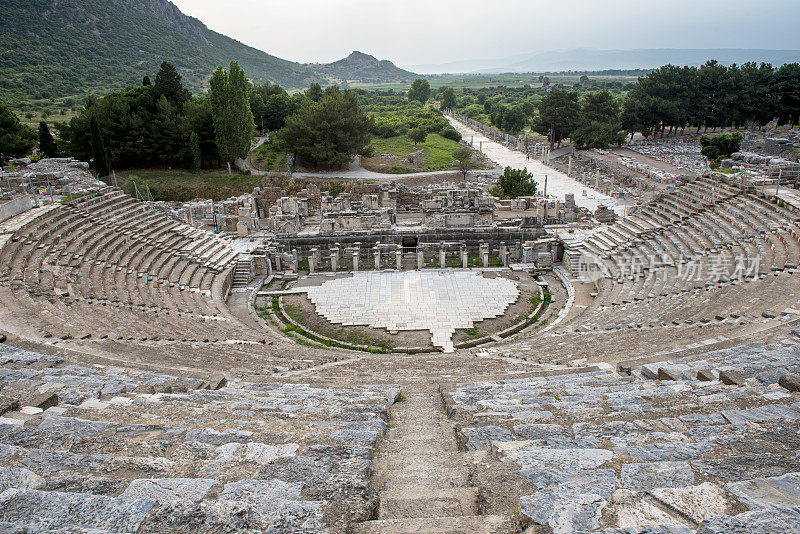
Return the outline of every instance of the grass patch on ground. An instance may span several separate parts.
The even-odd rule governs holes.
[[[281,143],[271,140],[265,142],[257,149],[250,156],[252,164],[258,169],[266,171],[271,171],[288,172],[287,157],[287,152]]]
[[[229,175],[226,169],[210,170],[195,172],[183,169],[133,169],[116,172],[116,184],[129,194],[135,195],[134,182],[141,191],[145,185],[149,188],[154,200],[174,201],[183,202],[199,198],[210,198],[218,201],[246,193],[251,193],[254,187],[262,184],[265,178],[236,172]],[[110,185],[115,185],[113,176],[108,176],[103,180]]]
[[[346,327],[329,329],[316,335],[314,331],[287,322],[282,329],[287,334],[292,332],[311,339],[327,347],[356,349],[374,353],[384,353],[389,352],[393,349],[394,345]],[[296,323],[303,325],[308,322],[304,311],[292,305],[284,304],[283,309],[288,317]],[[273,298],[273,309],[277,311],[279,318],[281,315],[277,298]],[[369,349],[362,349],[348,346],[352,344],[370,347]],[[339,340],[345,344],[335,343]]]
[[[130,195],[135,195],[134,182],[142,191],[147,184],[154,200],[184,202],[196,199],[211,199],[220,201],[247,193],[252,193],[253,187],[280,187],[287,196],[295,195],[310,183],[315,183],[322,191],[329,190],[333,192],[349,192],[354,180],[311,180],[283,173],[273,173],[263,176],[251,175],[234,170],[229,177],[227,169],[204,170],[198,173],[185,169],[131,169],[116,172],[117,185]],[[108,185],[116,185],[112,175],[103,179]]]
[[[375,138],[372,142],[372,153],[377,157],[383,154],[391,154],[401,159],[393,168],[395,173],[408,172],[415,172],[405,158],[414,152],[423,149],[425,153],[420,167],[421,171],[438,171],[452,169],[454,163],[453,152],[461,146],[458,142],[443,137],[434,133],[428,135],[425,141],[415,146],[407,136],[399,136],[388,138]]]

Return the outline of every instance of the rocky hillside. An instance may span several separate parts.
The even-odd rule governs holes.
[[[341,81],[369,83],[383,83],[397,81],[412,81],[418,76],[410,71],[404,70],[396,66],[390,61],[377,59],[373,56],[355,50],[346,58],[329,64],[311,65],[321,75],[333,83]]]
[[[355,53],[348,58],[330,65],[306,65],[281,59],[208,29],[201,21],[184,14],[168,0],[0,0],[0,97],[14,105],[23,101],[60,99],[73,96],[80,98],[88,92],[101,93],[139,83],[145,74],[153,75],[163,60],[170,61],[179,68],[192,91],[202,90],[215,67],[237,59],[252,80],[257,83],[268,81],[290,88],[303,88],[314,82],[335,83],[343,80],[379,82],[406,80],[411,74],[396,67],[388,61],[379,61],[371,56]]]

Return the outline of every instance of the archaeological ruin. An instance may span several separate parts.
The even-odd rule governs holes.
[[[85,164],[67,159],[18,160],[0,176],[0,532],[533,533],[756,533],[800,531],[800,183],[797,164],[783,157],[798,130],[749,133],[741,150],[711,171],[694,136],[657,138],[608,150],[557,150],[449,118],[467,145],[489,161],[531,170],[540,187],[534,195],[502,200],[489,192],[502,171],[498,166],[421,181],[364,177],[337,191],[313,179],[293,195],[269,184],[224,201],[159,202],[94,179]]]

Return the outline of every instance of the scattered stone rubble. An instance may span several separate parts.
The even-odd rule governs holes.
[[[4,169],[0,181],[0,190],[4,193],[17,193],[21,192],[45,195],[60,195],[81,193],[102,185],[89,171],[87,163],[70,158],[47,158],[34,162],[27,158],[12,161],[13,167]]]

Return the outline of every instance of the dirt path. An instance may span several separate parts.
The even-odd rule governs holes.
[[[624,147],[620,147],[612,150],[614,154],[631,158],[639,162],[676,176],[681,174],[685,174],[689,171],[684,170],[665,162]]]

